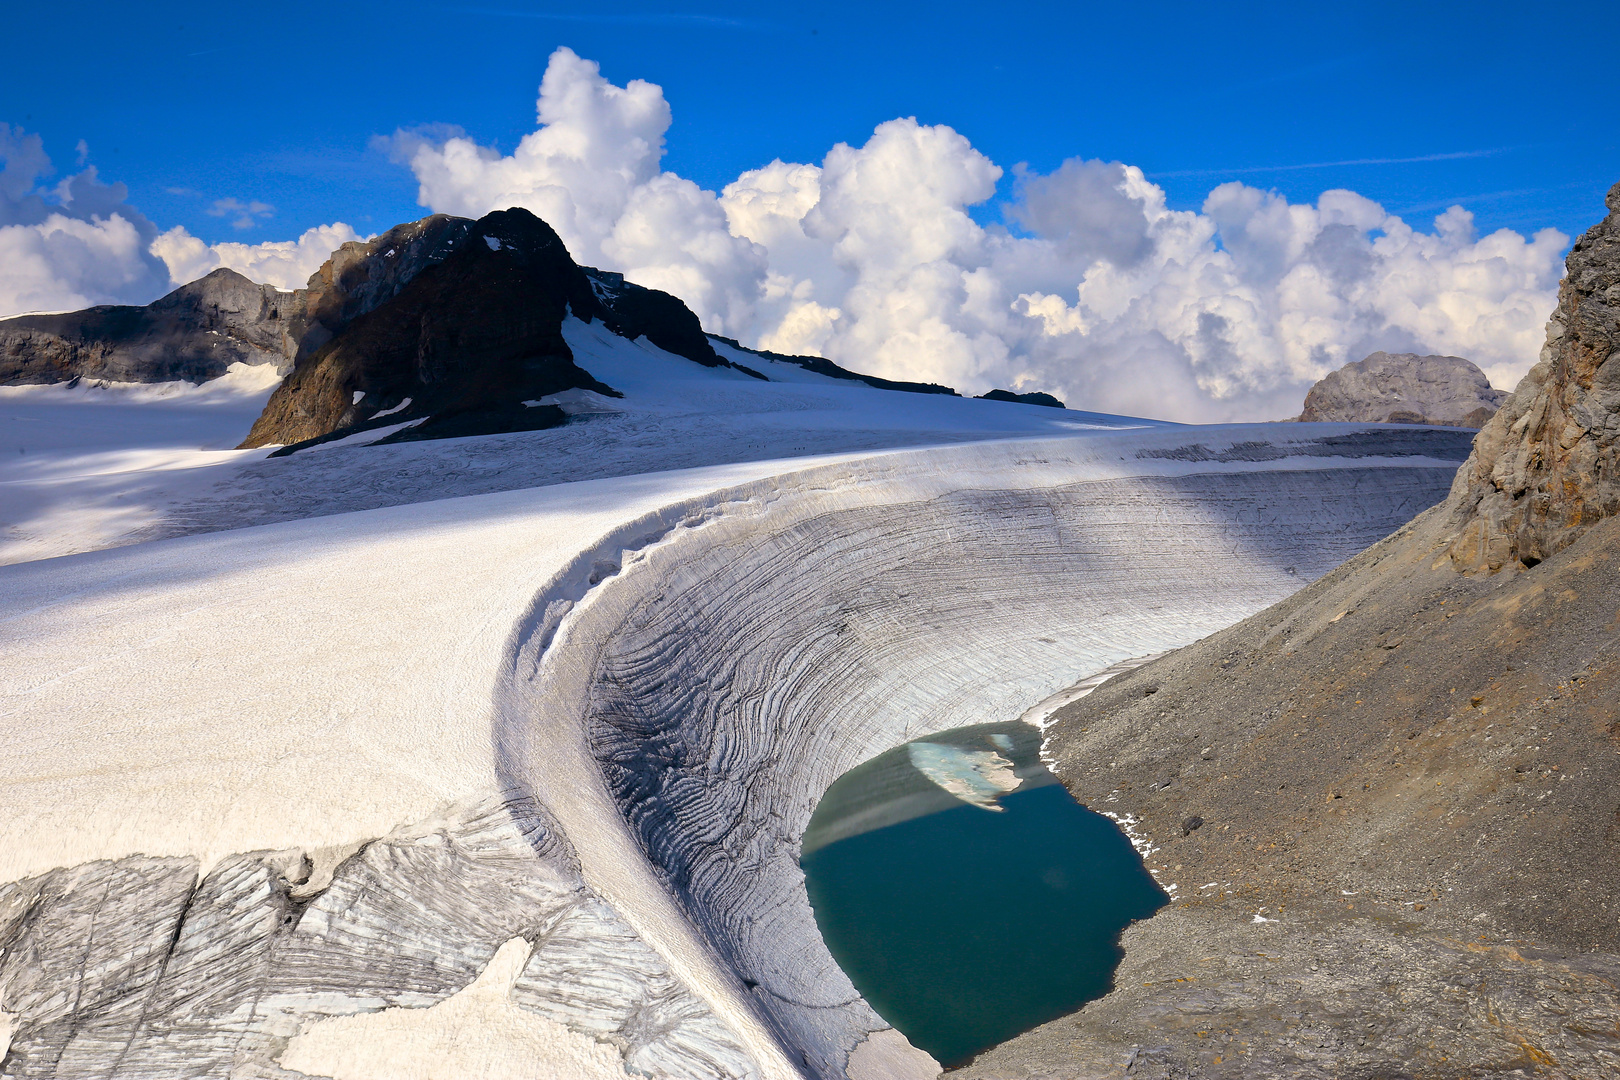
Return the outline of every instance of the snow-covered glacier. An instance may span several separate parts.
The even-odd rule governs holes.
[[[934,1069],[862,1001],[820,942],[797,865],[798,841],[821,794],[842,772],[899,743],[960,725],[1012,718],[1113,663],[1184,644],[1265,607],[1394,529],[1445,494],[1468,436],[1420,428],[1275,424],[1193,428],[813,383],[772,384],[678,367],[656,390],[622,373],[620,413],[505,442],[522,482],[504,488],[470,465],[483,441],[324,449],[286,459],[220,458],[218,484],[289,519],[0,566],[0,1050],[8,1076],[426,1077],[426,1061],[485,1076],[837,1077],[931,1075]],[[544,474],[545,458],[570,431],[621,464],[617,475]],[[147,511],[177,534],[229,501],[196,484]],[[377,498],[388,473],[440,476],[429,500]],[[731,394],[758,415],[747,423],[706,418],[701,404]],[[311,516],[297,517],[295,476],[310,487]]]

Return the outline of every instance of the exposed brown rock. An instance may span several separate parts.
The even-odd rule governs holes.
[[[352,321],[393,298],[423,270],[444,261],[467,236],[473,222],[469,219],[437,214],[416,221],[400,224],[368,241],[352,241],[341,245],[309,280],[307,285],[309,329],[299,342],[293,360],[301,360],[313,354]]]
[[[371,426],[421,421],[409,434],[476,434],[557,426],[565,419],[556,407],[529,407],[523,402],[577,386],[616,394],[577,366],[560,329],[566,310],[596,311],[595,293],[552,229],[525,210],[496,211],[461,230],[466,240],[420,268],[396,293],[386,273],[367,272],[366,266],[387,258],[388,248],[375,249],[359,264],[336,258],[323,273],[335,281],[360,283],[349,295],[377,306],[349,320],[332,339],[301,361],[272,396],[242,446],[290,445]],[[335,294],[324,301],[327,310],[343,310]]]
[[[630,339],[644,338],[660,348],[708,367],[731,367],[763,380],[757,372],[718,356],[695,314],[673,295],[627,282],[620,274],[577,266],[552,228],[523,208],[512,208],[474,221],[438,215],[400,226],[368,242],[345,244],[309,282],[310,328],[303,337],[295,370],[274,394],[242,446],[284,445],[276,454],[385,425],[412,424],[384,438],[393,441],[500,433],[558,426],[567,419],[557,407],[525,404],[561,390],[583,388],[618,396],[576,365],[560,330],[566,315],[603,323],[611,332]]]
[[[1317,382],[1307,394],[1300,420],[1310,422],[1381,422],[1440,425],[1478,428],[1492,415],[1508,395],[1506,391],[1492,389],[1486,376],[1476,365],[1461,357],[1374,352],[1361,361],[1348,364]]]
[[[1570,545],[1583,529],[1620,511],[1620,465],[1614,446],[1620,430],[1620,292],[1620,187],[1619,183],[1607,193],[1608,216],[1575,243],[1539,361],[1477,438],[1474,453],[1459,473],[1452,497],[1461,534],[1449,551],[1459,569],[1495,572],[1516,562],[1531,566]]]

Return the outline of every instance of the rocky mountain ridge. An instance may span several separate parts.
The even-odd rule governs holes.
[[[269,364],[289,370],[308,325],[305,292],[283,293],[223,267],[144,306],[103,306],[67,313],[22,315],[0,321],[0,385],[47,384],[83,378],[122,382],[204,381],[223,375],[232,363]]]
[[[705,332],[697,316],[676,296],[626,281],[623,274],[576,265],[550,227],[524,209],[510,209],[473,220],[438,213],[338,247],[302,290],[283,292],[222,268],[145,307],[118,307],[0,320],[0,383],[56,383],[83,377],[128,382],[203,381],[218,377],[233,363],[272,364],[287,376],[242,444],[246,448],[282,443],[282,453],[381,427],[397,428],[379,438],[391,441],[527,430],[563,424],[568,418],[554,406],[523,404],[563,390],[586,389],[613,396],[616,392],[576,366],[558,330],[564,314],[600,323],[617,336],[638,339],[709,368],[728,368],[768,381],[744,361],[751,355],[882,390],[960,396],[948,386],[861,375],[821,357],[778,354]],[[1052,396],[995,390],[984,398],[1062,407]]]
[[[292,373],[273,394],[242,446],[282,445],[286,454],[313,443],[392,426],[379,442],[544,429],[567,422],[563,411],[538,399],[573,388],[620,396],[577,365],[560,329],[566,316],[601,322],[618,336],[640,339],[704,366],[734,368],[757,379],[765,376],[717,355],[696,316],[675,296],[624,281],[623,275],[577,266],[550,225],[518,207],[472,221],[438,216],[397,228],[366,245],[345,245],[317,277],[332,284],[311,303],[313,330]]]

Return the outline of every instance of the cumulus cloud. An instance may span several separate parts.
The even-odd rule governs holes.
[[[1352,191],[1327,191],[1309,205],[1239,183],[1220,184],[1197,211],[1170,210],[1163,191],[1132,165],[1074,158],[1047,175],[1018,166],[1004,226],[979,226],[968,210],[992,198],[1003,171],[951,128],[901,118],[881,124],[861,147],[838,144],[818,163],[774,162],[741,175],[718,195],[660,168],[672,112],[659,87],[637,79],[617,87],[566,47],[553,54],[540,88],[536,129],[506,155],[453,129],[400,131],[386,145],[418,178],[420,202],[435,211],[473,216],[508,206],[526,206],[555,226],[577,258],[682,296],[711,330],[779,351],[817,353],[875,375],[948,382],[974,394],[994,386],[1054,391],[1077,407],[1197,421],[1279,418],[1296,412],[1310,382],[1376,349],[1453,353],[1479,362],[1498,386],[1512,386],[1534,359],[1555,295],[1567,238],[1551,228],[1528,238],[1508,230],[1477,236],[1469,213],[1454,206],[1426,228],[1413,226]]]
[[[245,202],[235,198],[216,199],[206,211],[210,216],[219,217],[233,216],[232,227],[241,230],[251,228],[261,219],[268,219],[274,215],[274,206],[255,200]]]
[[[206,244],[178,225],[163,233],[128,202],[128,190],[120,183],[103,183],[93,165],[48,187],[39,182],[53,170],[39,136],[0,122],[0,317],[37,311],[72,311],[98,304],[145,304],[224,265],[253,280],[287,290],[302,288],[339,245],[364,238],[340,221],[309,229],[297,239],[255,244],[231,243]],[[220,199],[205,211],[215,217],[233,217],[232,226],[246,228],[276,212],[267,202]],[[77,149],[81,166],[89,151],[82,138]],[[199,194],[187,188],[170,188],[170,194]]]
[[[345,243],[364,239],[346,224],[340,222],[307,229],[297,240],[266,242],[254,245],[226,242],[208,245],[179,225],[158,236],[151,245],[151,251],[166,264],[170,277],[177,284],[193,281],[220,267],[227,267],[256,282],[266,283],[287,291],[305,287],[309,279],[338,247]]]
[[[301,288],[338,245],[361,238],[348,226],[339,222],[310,229],[296,240],[250,245],[230,242],[208,245],[179,226],[162,233],[128,202],[124,184],[102,182],[93,165],[48,187],[40,182],[54,171],[39,136],[0,122],[0,317],[35,311],[74,310],[98,304],[144,304],[223,265],[283,289]],[[273,207],[261,202],[226,199],[215,202],[208,212],[217,216],[237,215],[233,224],[240,228],[272,215]],[[82,139],[76,151],[82,165],[89,151]]]
[[[0,270],[0,315],[36,310],[69,310],[99,303],[144,302],[161,291],[168,281],[167,269],[147,248],[158,230],[126,201],[127,189],[121,184],[103,184],[93,165],[47,189],[39,182],[54,171],[39,136],[0,122]]]
[[[509,156],[480,144],[452,129],[400,131],[388,143],[396,158],[408,164],[419,182],[419,202],[437,212],[472,216],[520,205],[552,224],[579,262],[620,270],[638,282],[680,294],[716,333],[741,333],[750,328],[765,269],[765,250],[731,234],[713,193],[659,167],[672,114],[660,88],[639,79],[619,88],[601,76],[599,66],[562,47],[554,53],[542,80],[537,106],[538,129],[524,137]]]

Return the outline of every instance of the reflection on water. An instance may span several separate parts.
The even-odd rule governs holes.
[[[830,951],[869,1003],[915,1044],[949,1066],[1102,995],[1122,954],[1116,942],[1128,922],[1149,916],[1168,901],[1114,822],[1079,805],[1038,760],[1039,731],[1015,722],[959,728],[896,748],[848,772],[831,786],[818,806],[804,837],[801,861],[817,922]]]

